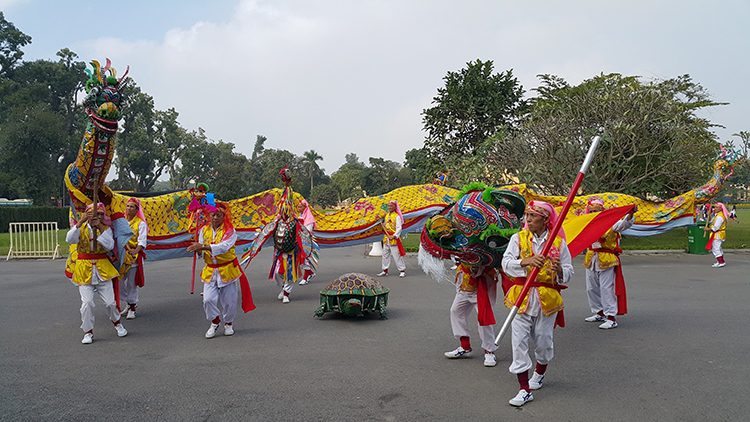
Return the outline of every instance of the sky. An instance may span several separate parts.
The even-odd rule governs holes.
[[[345,154],[354,153],[366,164],[369,157],[380,157],[403,164],[405,151],[424,146],[422,111],[430,107],[448,72],[459,72],[471,60],[493,61],[496,72],[511,70],[530,98],[539,84],[538,74],[555,74],[574,86],[601,73],[617,73],[649,79],[667,79],[688,74],[711,94],[714,101],[730,104],[711,108],[700,115],[723,127],[713,129],[722,143],[740,140],[731,134],[750,129],[750,3],[746,0],[640,0],[618,1],[590,0],[274,0],[187,0],[173,1],[135,0],[111,3],[76,0],[0,0],[4,18],[33,39],[24,49],[23,60],[57,60],[56,52],[67,47],[83,61],[110,59],[120,75],[130,66],[129,76],[153,99],[157,110],[176,109],[180,124],[188,130],[204,129],[208,138],[236,144],[235,151],[251,156],[257,134],[267,137],[265,148],[285,149],[299,156],[312,149],[324,158],[319,164],[329,175],[345,162]]]

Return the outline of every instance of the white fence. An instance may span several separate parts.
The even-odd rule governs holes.
[[[54,259],[60,255],[59,250],[60,246],[58,242],[58,227],[57,222],[22,222],[18,223],[10,223],[9,231],[10,237],[10,249],[6,260],[13,258],[39,258],[50,257]]]

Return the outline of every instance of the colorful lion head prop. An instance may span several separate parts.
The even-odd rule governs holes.
[[[522,219],[526,205],[524,197],[518,193],[509,190],[489,188],[482,184],[470,184],[457,195],[457,201],[427,221],[421,235],[420,241],[419,264],[426,273],[438,280],[449,280],[450,276],[444,269],[442,259],[453,258],[462,263],[472,266],[482,266],[496,268],[501,266],[502,256],[506,249],[511,236],[522,228]]]

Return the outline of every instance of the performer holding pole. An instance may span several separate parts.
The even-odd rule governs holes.
[[[728,220],[728,212],[724,204],[719,201],[712,206],[713,216],[710,227],[709,227],[707,219],[707,227],[704,228],[704,237],[707,232],[712,232],[706,246],[706,250],[710,250],[717,260],[711,267],[720,268],[726,266],[722,245],[726,238],[726,224]]]
[[[145,250],[147,246],[147,240],[148,228],[141,204],[139,198],[131,197],[126,203],[126,218],[130,227],[134,234],[125,246],[125,253],[122,259],[123,264],[120,269],[120,275],[124,281],[123,292],[123,298],[128,305],[122,310],[121,315],[126,315],[127,319],[136,319],[136,308],[139,301],[139,294],[138,289],[145,285],[145,281],[143,265],[145,258]]]
[[[235,252],[236,232],[231,220],[231,213],[230,208],[226,203],[216,202],[215,211],[210,212],[210,224],[205,225],[199,233],[199,242],[194,242],[187,248],[189,252],[202,254],[206,265],[201,273],[201,278],[203,282],[203,305],[207,320],[212,322],[204,337],[211,339],[215,336],[223,315],[224,325],[224,336],[230,336],[234,334],[233,322],[237,313],[238,283],[242,297],[242,308],[245,313],[255,309],[248,281],[238,262]],[[218,309],[218,302],[221,302],[222,310]]]
[[[532,380],[534,389],[541,388],[544,373],[547,363],[553,356],[552,341],[552,331],[556,319],[555,314],[563,309],[562,299],[559,293],[559,285],[568,283],[573,271],[569,252],[563,238],[558,236],[563,222],[592,160],[600,140],[600,136],[595,136],[559,216],[555,212],[554,207],[544,202],[532,201],[527,205],[526,220],[527,228],[513,236],[503,257],[503,269],[508,276],[517,278],[516,282],[523,282],[522,286],[514,285],[506,297],[506,306],[513,305],[494,343],[498,345],[519,312],[528,314],[514,325],[513,362],[509,370],[517,374],[521,388],[517,396],[509,401],[510,405],[521,406],[528,401],[533,400],[528,379],[528,370],[531,366],[531,361],[528,356],[528,339],[533,331],[535,337],[537,362],[542,364]],[[527,300],[527,295],[533,286],[536,293]],[[525,280],[518,276],[522,274],[526,276]],[[530,272],[525,270],[531,266]],[[554,247],[554,253],[550,254]]]
[[[395,261],[396,267],[399,271],[399,277],[405,277],[406,266],[403,258],[406,253],[401,242],[400,237],[404,220],[399,204],[396,200],[390,200],[387,205],[388,212],[381,223],[384,230],[382,262],[382,271],[376,276],[388,276],[388,271],[392,255]]]

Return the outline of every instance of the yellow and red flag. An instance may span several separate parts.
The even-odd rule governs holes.
[[[563,222],[563,226],[566,236],[566,240],[571,256],[575,256],[587,249],[590,245],[596,241],[603,235],[618,221],[632,209],[635,205],[629,205],[593,213],[570,217]]]

